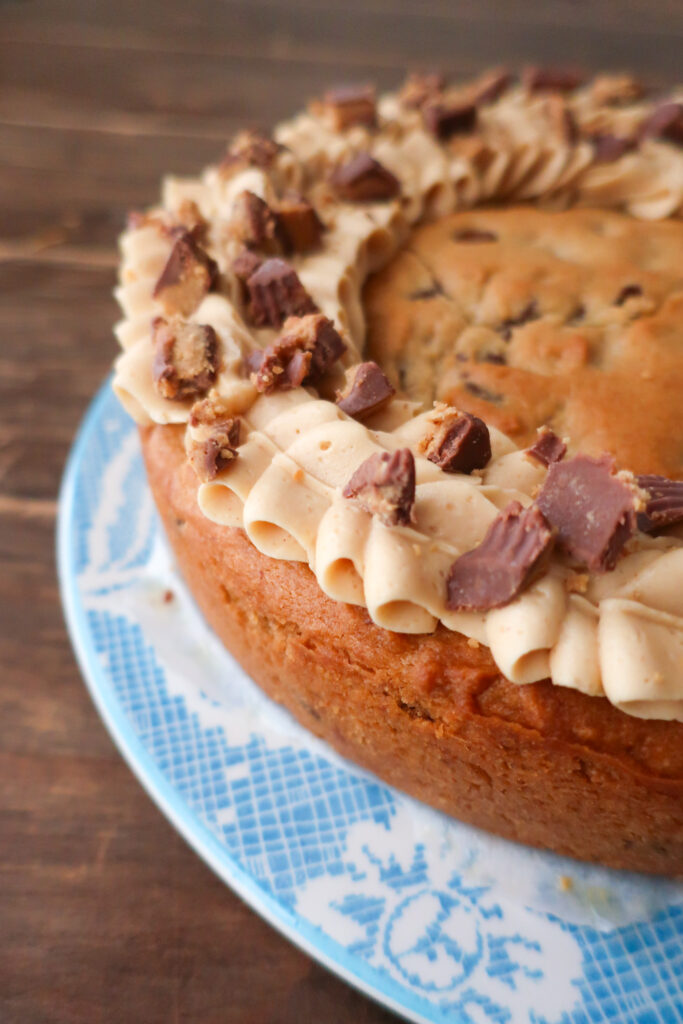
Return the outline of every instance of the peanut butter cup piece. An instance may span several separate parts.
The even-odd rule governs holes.
[[[585,75],[577,69],[557,67],[531,67],[524,70],[522,77],[523,84],[531,92],[570,92],[582,85],[585,79]]]
[[[193,200],[185,197],[174,212],[174,218],[178,225],[178,233],[182,233],[182,230],[189,232],[198,243],[201,243],[205,238],[208,227],[208,223],[201,213],[198,204]]]
[[[493,521],[480,545],[459,557],[452,565],[447,581],[447,605],[450,610],[484,611],[500,607],[510,602],[540,574],[546,565],[554,543],[553,531],[541,512],[534,504],[526,509],[518,502],[514,501]]]
[[[637,528],[643,532],[651,534],[683,521],[683,481],[669,479],[659,475],[647,474],[637,476],[638,487],[648,493],[649,497],[644,511],[637,514]]]
[[[199,440],[191,441],[189,449],[189,460],[196,474],[202,482],[209,482],[215,479],[217,475],[238,457],[238,448],[240,437],[240,420],[236,418],[230,418],[220,422],[214,423],[207,436]]]
[[[153,323],[154,358],[153,363],[153,376],[156,390],[163,398],[171,400],[183,400],[204,394],[215,381],[218,365],[218,343],[216,333],[211,326],[185,322],[179,317],[168,319],[157,317]]]
[[[636,521],[635,509],[637,498],[635,488],[622,477],[616,476],[613,458],[607,455],[597,458],[578,454],[570,460],[551,464],[544,484],[537,498],[537,504],[550,524],[557,529],[557,544],[572,558],[593,572],[602,572],[612,570],[625,544],[635,529]]]
[[[299,253],[309,252],[320,247],[324,226],[312,204],[305,198],[294,193],[288,193],[279,203],[277,209],[277,216],[286,245],[288,250]]]
[[[266,254],[274,255],[282,253],[284,247],[282,234],[277,216],[267,203],[261,197],[246,189],[235,198],[230,221],[230,232],[233,237],[249,249],[256,249]]]
[[[635,139],[611,134],[596,134],[588,137],[593,147],[593,158],[596,163],[611,163],[637,148],[637,143]]]
[[[160,300],[166,314],[170,315],[177,314],[184,317],[191,315],[215,283],[217,276],[217,265],[199,245],[191,233],[184,230],[175,241],[167,262],[154,288],[153,295]]]
[[[472,100],[477,106],[493,103],[503,95],[512,84],[514,77],[510,71],[504,68],[495,68],[486,72],[474,83],[471,93]]]
[[[245,249],[234,259],[231,265],[231,269],[235,275],[242,283],[246,284],[247,280],[258,270],[264,261],[252,251]]]
[[[675,102],[668,102],[660,105],[647,116],[641,124],[638,133],[640,138],[661,138],[678,145],[683,145],[683,104]]]
[[[386,200],[396,197],[400,191],[399,181],[391,172],[367,152],[361,152],[347,162],[335,168],[330,177],[330,182],[335,192],[341,199],[354,202],[368,202]]]
[[[444,413],[436,422],[433,431],[421,446],[427,458],[441,468],[444,472],[468,474],[487,465],[491,458],[490,434],[487,426],[480,418],[468,413],[459,413],[455,409]]]
[[[541,428],[535,441],[525,452],[525,456],[547,467],[553,463],[561,461],[566,453],[567,446],[550,428]]]
[[[288,316],[303,316],[318,310],[310,295],[306,291],[293,267],[284,260],[277,258],[272,258],[265,261],[248,277],[246,284],[249,296],[249,315],[251,322],[257,326],[279,327]]]
[[[422,114],[425,125],[439,140],[445,141],[458,134],[469,134],[475,130],[477,122],[477,111],[475,103],[463,102],[449,104],[440,101],[426,103],[422,108]]]
[[[399,93],[399,98],[402,105],[409,109],[419,109],[428,101],[436,99],[442,92],[446,83],[445,76],[438,72],[411,72],[406,80]]]
[[[331,320],[321,314],[311,314],[300,318],[291,317],[285,322],[283,334],[261,352],[252,352],[246,360],[246,369],[255,375],[254,382],[258,391],[267,392],[277,389],[289,389],[305,384],[314,384],[322,378],[345,351],[346,346]]]
[[[351,417],[361,420],[383,407],[391,398],[395,394],[395,390],[378,364],[372,360],[357,365],[349,374],[346,385],[336,396],[336,403],[341,410]]]
[[[354,473],[342,492],[343,497],[355,500],[366,511],[377,516],[385,526],[408,525],[412,520],[412,512],[415,499],[415,466],[413,454],[407,447],[391,453],[387,452],[376,452],[363,462]]]
[[[323,112],[336,131],[343,131],[348,128],[357,125],[361,125],[371,129],[377,125],[376,96],[374,87],[369,84],[349,84],[335,87],[327,91],[324,96],[322,107]]]
[[[257,130],[246,130],[238,134],[234,139],[220,165],[219,169],[222,176],[229,177],[249,167],[256,167],[266,170],[273,164],[277,156],[285,148],[264,133]]]

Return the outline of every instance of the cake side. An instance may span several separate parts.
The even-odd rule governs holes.
[[[243,531],[219,526],[205,519],[196,502],[196,479],[185,458],[182,427],[156,426],[141,428],[142,443],[151,488],[181,570],[204,615],[223,642],[263,690],[337,750],[412,795],[460,819],[510,839],[619,868],[680,876],[683,863],[683,723],[642,720],[625,715],[604,700],[543,682],[518,686],[503,678],[487,650],[442,627],[429,636],[394,633],[375,626],[364,609],[333,601],[322,593],[307,565],[265,557],[248,541]]]

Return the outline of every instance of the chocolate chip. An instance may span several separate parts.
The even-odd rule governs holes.
[[[368,512],[377,516],[385,526],[408,525],[412,520],[412,512],[415,499],[415,466],[413,454],[407,447],[389,454],[388,452],[375,453],[363,462],[352,476],[342,493],[345,498],[355,499],[360,506]]]
[[[663,138],[678,145],[683,145],[683,103],[668,102],[660,105],[646,117],[639,127],[639,138]]]
[[[235,174],[249,167],[256,167],[267,170],[273,163],[278,155],[284,148],[270,137],[261,132],[254,130],[248,130],[238,134],[231,145],[221,163],[219,170],[223,176]]]
[[[368,361],[358,365],[351,373],[345,388],[337,393],[336,402],[339,408],[348,415],[360,420],[377,411],[385,405],[396,392],[384,373],[376,362]]]
[[[473,103],[460,103],[448,105],[439,101],[426,103],[422,108],[423,119],[426,127],[441,141],[445,141],[457,134],[466,134],[474,131],[477,123],[477,109]]]
[[[614,474],[614,463],[610,455],[595,459],[581,454],[569,460],[552,464],[537,500],[538,505],[548,521],[558,532],[558,544],[568,555],[591,571],[601,572],[613,569],[619,554],[635,528],[635,508],[636,496],[633,488]]]
[[[400,185],[395,176],[367,152],[361,152],[346,163],[337,167],[330,176],[330,183],[340,198],[348,201],[367,202],[391,199],[400,193]]]
[[[288,194],[279,203],[277,209],[277,215],[287,246],[288,250],[296,252],[308,252],[318,248],[321,243],[324,226],[312,204],[303,197],[296,194]]]
[[[459,557],[452,566],[447,581],[447,607],[452,610],[484,611],[505,605],[515,598],[543,569],[547,563],[554,541],[553,532],[540,510],[534,504],[525,510],[519,502],[512,502],[492,523],[480,545]]]
[[[683,521],[683,481],[669,479],[659,475],[649,474],[637,476],[637,482],[639,487],[648,493],[649,497],[644,512],[639,513],[637,517],[638,529],[646,533],[652,533]]]
[[[286,261],[276,258],[265,260],[247,280],[246,284],[249,295],[249,315],[252,323],[258,326],[268,326],[277,327],[289,316],[303,316],[318,309],[306,291],[294,269]]]
[[[537,439],[525,452],[526,456],[531,458],[545,466],[549,466],[553,463],[561,461],[566,453],[566,444],[551,430],[547,428],[542,428],[538,433]]]
[[[424,73],[414,72],[409,75],[400,92],[399,97],[403,106],[410,109],[420,109],[427,101],[436,99],[442,91],[445,85],[445,77],[439,73]]]
[[[577,70],[569,68],[537,67],[526,68],[523,73],[522,78],[523,83],[530,92],[542,92],[546,91],[559,92],[569,92],[577,88],[583,83],[585,76]]]
[[[500,404],[503,400],[503,395],[492,392],[475,382],[470,380],[465,380],[463,383],[464,389],[473,396],[494,404]]]
[[[408,297],[411,301],[424,300],[428,300],[445,294],[442,286],[439,281],[434,280],[434,283],[430,286],[422,289],[418,289],[410,293]]]
[[[580,323],[585,319],[586,309],[584,305],[581,303],[575,307],[575,308],[566,321],[568,325],[574,326]]]
[[[221,423],[217,423],[212,427],[208,436],[198,440],[191,441],[189,448],[189,460],[197,476],[204,482],[210,482],[238,456],[237,448],[239,444],[240,432],[240,420],[236,418],[229,418]]]
[[[218,366],[218,343],[215,331],[211,326],[185,322],[179,318],[168,320],[158,316],[153,323],[154,358],[153,363],[153,376],[156,389],[163,398],[171,400],[182,400],[205,393],[215,380]]]
[[[192,314],[209,290],[214,286],[217,276],[217,265],[198,244],[190,232],[184,230],[175,241],[167,262],[154,288],[153,295],[160,300],[165,312],[169,314],[179,314],[186,317]]]
[[[507,365],[507,359],[503,353],[493,352],[486,352],[481,357],[480,361],[489,363],[495,365]]]
[[[619,159],[627,153],[633,151],[637,146],[637,142],[633,138],[616,136],[611,134],[596,134],[588,137],[593,147],[593,158],[596,163],[608,163],[613,162]]]
[[[538,318],[539,314],[536,301],[532,300],[517,316],[510,317],[503,320],[497,328],[505,341],[511,341],[513,330],[530,322]]]
[[[456,242],[469,243],[486,243],[498,241],[498,235],[491,231],[483,229],[471,228],[466,228],[454,232],[452,236]]]
[[[376,127],[376,98],[374,86],[367,85],[342,85],[327,91],[324,97],[324,108],[336,131],[342,131],[354,125],[360,125],[370,128]]]
[[[245,362],[246,369],[256,374],[254,382],[260,392],[269,392],[275,389],[288,389],[302,385],[316,383],[329,371],[347,348],[331,320],[321,314],[311,314],[300,318],[292,317],[285,322],[283,334],[264,350],[250,353]]]
[[[630,284],[623,287],[618,294],[614,301],[615,306],[621,306],[625,304],[625,302],[631,298],[638,297],[643,294],[643,290],[641,286],[637,284]]]
[[[462,413],[452,410],[437,419],[432,433],[421,446],[427,458],[448,473],[470,474],[476,469],[483,469],[491,459],[490,433],[487,426],[480,418],[468,413]]]
[[[232,237],[245,246],[272,255],[281,253],[284,247],[282,234],[278,219],[273,211],[263,199],[249,190],[245,190],[236,197],[232,210],[229,227]]]

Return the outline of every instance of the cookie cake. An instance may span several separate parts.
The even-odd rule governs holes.
[[[683,90],[655,96],[626,74],[584,78],[570,69],[528,68],[518,77],[499,69],[457,84],[434,74],[412,74],[397,92],[379,96],[367,85],[336,87],[270,134],[246,130],[197,179],[166,178],[159,206],[132,215],[121,242],[116,395],[138,423],[150,485],[180,568],[209,624],[259,685],[338,751],[441,811],[508,838],[619,868],[683,876]]]

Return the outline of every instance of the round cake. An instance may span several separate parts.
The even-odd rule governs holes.
[[[150,486],[181,570],[209,623],[260,687],[339,751],[398,787],[449,814],[511,839],[619,868],[683,875],[683,91],[655,97],[628,75],[584,79],[572,70],[529,68],[518,78],[501,69],[455,85],[434,74],[411,75],[398,92],[378,97],[370,85],[337,87],[269,135],[251,130],[236,136],[222,160],[195,179],[166,178],[160,206],[132,215],[122,239],[120,342],[113,388],[139,424]]]

